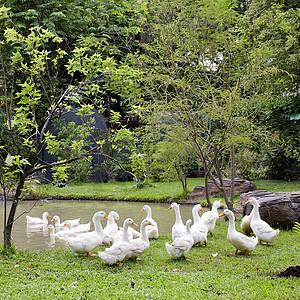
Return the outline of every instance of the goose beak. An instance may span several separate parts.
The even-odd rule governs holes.
[[[200,211],[204,213],[205,212],[203,208],[202,207]]]
[[[51,218],[51,217],[48,213],[48,217]]]
[[[144,208],[142,208],[141,211],[142,213],[144,210]]]
[[[168,210],[171,210],[172,209],[171,205],[169,208],[168,206]]]
[[[104,218],[109,221],[109,219],[105,214]]]
[[[150,222],[149,221],[149,225],[154,226],[154,224]]]
[[[55,221],[54,220],[54,218],[52,218],[51,222]]]
[[[113,220],[115,221],[116,224],[118,220],[117,219]]]
[[[221,217],[225,215],[224,212],[220,214],[219,217]]]
[[[134,222],[131,223],[131,224],[137,227],[139,226]]]
[[[250,203],[249,199],[248,201],[245,202],[245,205]]]

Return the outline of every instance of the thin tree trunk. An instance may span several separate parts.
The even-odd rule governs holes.
[[[213,180],[216,186],[223,195],[224,199],[228,209],[234,212],[233,204],[228,199],[224,185],[223,178],[217,158],[215,159],[214,168],[217,174],[217,177],[219,181],[218,183],[214,177],[213,177],[211,173],[209,174],[212,176],[212,180]]]
[[[3,184],[2,190],[3,189],[4,205],[4,220],[3,227],[4,229],[3,234],[5,234],[5,229],[7,217],[7,199],[6,188]]]
[[[205,194],[208,206],[209,206],[210,210],[212,209],[212,204],[211,204],[209,192],[208,187],[208,179],[207,168],[204,168],[204,172],[205,186],[204,185]]]
[[[9,215],[4,228],[4,248],[8,250],[11,248],[11,235],[14,222],[15,215],[19,200],[22,191],[24,186],[26,176],[22,173],[21,172],[19,179],[18,185],[15,194]]]
[[[186,178],[183,173],[182,170],[183,169],[179,166],[176,166],[175,164],[175,169],[178,177],[182,184],[183,190],[184,191],[186,191]]]
[[[231,200],[230,198],[231,202],[231,203],[233,207],[234,199],[234,187],[235,173],[235,169],[234,152],[235,148],[233,144],[231,145],[230,154],[231,170]]]

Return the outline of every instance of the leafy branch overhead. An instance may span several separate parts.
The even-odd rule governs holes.
[[[103,155],[102,149],[109,140],[113,140],[111,135],[118,134],[118,128],[101,135],[96,133],[93,127],[93,118],[95,111],[103,111],[108,110],[113,117],[112,122],[118,123],[118,115],[109,107],[111,94],[121,96],[130,95],[137,86],[133,77],[139,76],[139,72],[101,53],[102,42],[96,39],[93,44],[89,38],[80,37],[80,45],[68,52],[62,48],[64,40],[47,29],[39,26],[29,28],[27,33],[15,26],[11,19],[14,14],[9,14],[9,10],[2,7],[0,15],[5,21],[6,27],[3,32],[3,39],[0,46],[1,68],[0,80],[2,84],[1,109],[1,124],[6,124],[1,128],[5,132],[3,146],[0,150],[1,160],[1,184],[13,176],[17,187],[14,197],[15,201],[5,225],[5,234],[10,235],[16,209],[21,196],[26,178],[34,174],[38,171],[43,171],[48,168],[52,168],[54,181],[66,181],[72,162],[79,160],[89,161],[91,154],[96,153]],[[72,129],[72,124],[66,125],[76,133],[73,139],[66,139],[61,131],[61,135],[49,132],[49,125],[75,107],[77,115],[83,120],[83,125]],[[43,161],[41,153],[44,149],[57,157],[51,162]],[[6,155],[11,158],[12,163],[8,165],[4,163]],[[5,239],[8,247],[11,239]],[[68,157],[62,154],[69,151]],[[66,126],[60,123],[62,129]]]

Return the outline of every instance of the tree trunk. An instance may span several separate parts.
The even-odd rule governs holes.
[[[227,196],[223,181],[223,177],[221,171],[217,157],[215,159],[214,168],[217,174],[217,177],[219,181],[219,183],[213,178],[212,174],[210,174],[214,183],[219,190],[223,195],[226,205],[228,209],[234,212],[233,203],[230,202],[232,201],[229,201]]]
[[[187,175],[188,174],[184,173],[184,179],[185,189],[184,189],[186,192],[187,188]]]
[[[205,194],[208,206],[209,206],[210,210],[212,209],[212,204],[211,204],[209,192],[208,187],[208,176],[206,168],[204,168],[204,174],[205,184],[204,186]]]
[[[15,217],[16,210],[18,205],[21,193],[24,186],[26,176],[21,173],[20,174],[18,185],[17,187],[12,205],[10,211],[7,221],[4,227],[4,248],[8,250],[11,248],[11,237],[12,229]]]
[[[185,192],[187,187],[186,180],[186,176],[184,174],[180,165],[178,167],[175,163],[175,169],[178,177],[182,184],[183,190]]]
[[[234,152],[235,148],[233,144],[232,143],[230,150],[230,155],[231,171],[231,199],[230,199],[232,206],[234,202],[234,185],[235,173],[235,169]]]

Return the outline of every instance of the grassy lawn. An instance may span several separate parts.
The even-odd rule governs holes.
[[[256,249],[247,256],[238,255],[233,256],[228,253],[236,251],[226,238],[228,222],[217,222],[213,237],[208,237],[208,246],[193,247],[187,255],[187,260],[172,260],[165,248],[165,243],[171,241],[171,234],[163,235],[157,240],[152,240],[150,249],[141,256],[142,260],[138,262],[125,260],[122,266],[106,266],[99,257],[88,257],[75,254],[67,248],[38,251],[18,251],[8,254],[3,251],[0,255],[0,287],[1,299],[281,299],[299,299],[300,291],[299,278],[295,277],[285,278],[277,275],[291,266],[300,265],[300,241],[298,236],[292,231],[281,230],[278,237],[273,245],[257,245]],[[184,199],[180,182],[158,183],[152,183],[141,189],[135,189],[132,182],[117,183],[91,183],[79,185],[69,185],[64,188],[58,188],[51,186],[41,187],[40,193],[47,196],[82,199],[106,199],[140,201],[162,201],[174,199]],[[300,182],[269,181],[261,180],[256,182],[258,189],[263,189],[271,192],[300,190]],[[189,191],[193,189],[195,185],[203,185],[203,178],[188,180]],[[236,224],[236,230],[240,230],[240,220]],[[104,250],[104,245],[93,251]]]
[[[141,256],[142,260],[138,262],[124,260],[122,266],[107,266],[97,257],[88,257],[75,254],[68,249],[62,249],[39,251],[19,251],[15,254],[5,255],[0,255],[0,285],[1,299],[240,299],[299,299],[300,292],[299,277],[280,278],[276,275],[289,267],[300,263],[300,240],[293,231],[281,231],[274,245],[257,245],[256,249],[247,256],[233,256],[228,254],[235,250],[226,238],[228,222],[217,222],[213,237],[209,237],[207,247],[193,247],[187,255],[187,260],[172,260],[168,255],[165,248],[165,243],[171,240],[171,234],[165,235],[156,240],[152,240],[150,248]],[[103,246],[93,251],[104,250]]]
[[[187,197],[184,193],[180,182],[176,181],[172,182],[163,182],[151,183],[142,188],[134,188],[134,182],[123,182],[101,183],[86,183],[78,185],[68,185],[64,188],[60,188],[49,185],[38,187],[42,196],[47,196],[78,199],[98,199],[119,200],[142,201],[155,201],[157,202],[169,200],[180,200],[184,201]],[[300,191],[300,181],[294,181],[264,180],[259,180],[254,182],[257,186],[257,189],[266,190],[270,192],[283,192]],[[188,192],[192,191],[196,185],[204,185],[204,178],[188,178]]]
[[[60,188],[48,185],[40,187],[45,190],[41,192],[45,195],[56,197],[63,197],[79,199],[98,199],[119,200],[142,201],[158,201],[156,202],[164,201],[168,199],[179,199],[183,197],[183,190],[180,182],[175,181],[173,182],[160,182],[148,184],[142,188],[134,188],[134,182],[122,182],[100,183],[86,183],[78,185],[68,185],[64,188]],[[198,179],[189,179],[189,186],[188,193],[197,185],[202,185],[204,182],[202,178]]]

